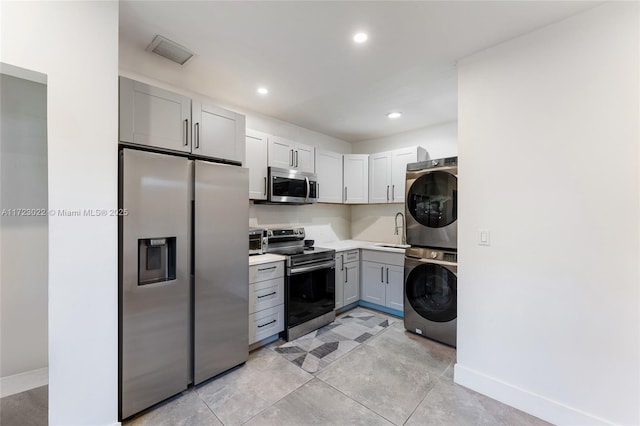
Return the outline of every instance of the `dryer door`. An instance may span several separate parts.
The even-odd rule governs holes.
[[[454,320],[457,316],[457,279],[455,273],[446,267],[438,264],[419,262],[410,272],[406,278],[405,283],[405,291],[406,299],[417,314],[426,319],[435,322],[448,322]]]

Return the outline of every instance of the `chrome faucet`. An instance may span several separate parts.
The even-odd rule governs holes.
[[[395,230],[394,235],[398,235],[399,231],[398,232],[399,227],[397,222],[398,216],[402,217],[402,228],[401,226],[402,232],[402,244],[406,244],[405,231],[405,218],[402,212],[398,212],[395,216]]]

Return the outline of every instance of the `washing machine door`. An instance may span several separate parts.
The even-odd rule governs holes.
[[[457,179],[456,175],[447,171],[439,171],[435,170],[420,174],[416,178],[407,181],[408,187],[406,196],[407,230],[407,240],[409,244],[417,246],[432,247],[457,248],[457,214],[458,198]]]
[[[405,290],[406,300],[417,314],[426,319],[435,322],[449,322],[457,317],[457,279],[453,269],[439,264],[422,261],[416,263],[405,279]]]

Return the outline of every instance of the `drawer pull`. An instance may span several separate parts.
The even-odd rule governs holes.
[[[259,325],[256,327],[261,328],[274,323],[277,321],[275,319],[267,323],[262,325]]]
[[[257,296],[257,298],[262,298],[274,295],[276,294],[275,290],[274,292],[264,295],[260,296]]]
[[[271,266],[271,267],[258,269],[259,272],[264,271],[272,270],[276,269],[276,266]]]

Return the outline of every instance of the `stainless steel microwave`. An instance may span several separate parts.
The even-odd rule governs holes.
[[[302,204],[307,204],[316,203],[318,199],[318,186],[316,174],[280,168],[268,167],[268,202],[277,203]]]

